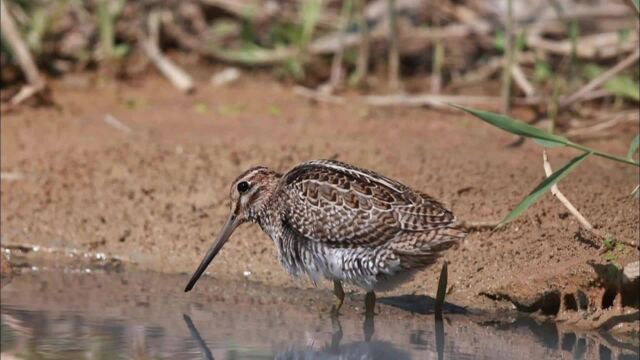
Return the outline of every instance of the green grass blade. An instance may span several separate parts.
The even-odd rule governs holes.
[[[631,143],[627,155],[627,159],[632,160],[635,153],[640,145],[640,135],[637,135]]]
[[[579,165],[585,158],[591,154],[590,152],[586,152],[571,160],[560,169],[556,171],[544,180],[516,206],[508,216],[500,222],[497,227],[501,227],[508,223],[517,217],[527,209],[555,184]]]
[[[565,145],[561,143],[544,140],[536,138],[534,138],[533,141],[539,145],[540,145],[546,148],[552,148],[565,146]]]
[[[569,140],[562,136],[552,134],[525,123],[500,114],[453,105],[453,106],[471,114],[492,125],[514,134],[553,143],[564,145],[570,144]]]
[[[323,10],[323,0],[309,0],[302,3],[300,18],[300,22],[302,27],[302,31],[301,38],[299,46],[303,49],[309,43],[312,37]]]
[[[515,119],[500,114],[463,107],[453,104],[449,105],[455,107],[475,116],[492,125],[511,133],[522,136],[534,139],[539,144],[546,147],[552,147],[553,143],[557,146],[565,145],[585,152],[589,152],[595,155],[619,162],[640,167],[640,163],[630,159],[613,155],[578,144],[572,142],[563,136],[555,135]]]

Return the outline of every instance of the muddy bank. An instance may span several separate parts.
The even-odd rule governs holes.
[[[225,89],[204,87],[194,96],[179,96],[160,79],[153,77],[133,83],[93,83],[88,77],[68,77],[54,84],[58,108],[25,108],[17,113],[4,115],[1,124],[1,171],[6,174],[1,183],[1,237],[3,246],[36,245],[54,249],[73,249],[109,254],[144,269],[170,273],[192,272],[220,227],[228,211],[228,188],[232,179],[249,166],[261,164],[283,171],[302,161],[332,157],[378,171],[444,201],[461,220],[490,221],[499,219],[544,177],[540,148],[528,142],[517,148],[507,146],[515,139],[459,112],[439,112],[423,109],[370,109],[353,100],[342,106],[310,103],[294,95],[292,90],[261,75],[251,75]],[[472,233],[460,247],[447,253],[450,290],[448,300],[458,305],[487,309],[513,307],[495,294],[505,293],[530,300],[549,290],[573,294],[580,289],[591,296],[594,309],[602,306],[596,273],[589,262],[626,264],[636,259],[638,253],[624,246],[605,257],[587,234],[580,234],[577,221],[549,194],[504,230]],[[626,240],[638,239],[640,209],[628,195],[638,182],[637,169],[591,157],[559,185],[564,193],[597,228]],[[254,226],[240,228],[210,268],[208,278],[200,285],[245,278],[266,286],[311,288],[308,282],[295,282],[279,268],[271,241]],[[432,267],[392,294],[435,294],[439,265]],[[625,154],[636,127],[622,128],[619,138],[591,142],[587,145],[616,154]],[[576,154],[570,149],[553,149],[549,154],[556,169]],[[103,120],[108,113],[132,130],[118,129]]]

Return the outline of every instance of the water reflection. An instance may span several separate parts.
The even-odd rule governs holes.
[[[339,317],[334,316],[331,320],[334,328],[330,343],[319,349],[314,349],[313,346],[306,347],[302,346],[291,346],[285,350],[277,352],[274,356],[274,359],[303,359],[307,360],[324,359],[342,359],[346,360],[353,359],[368,359],[375,360],[392,359],[403,360],[412,358],[408,352],[400,350],[390,343],[382,341],[370,341],[373,331],[373,327],[374,317],[366,317],[363,326],[365,340],[342,344],[343,332]],[[200,334],[197,328],[187,314],[183,315],[186,325],[194,340],[200,348],[203,359],[210,360],[214,359],[212,352]]]
[[[318,314],[317,305],[305,307],[301,299],[297,305],[282,300],[305,291],[283,292],[250,284],[234,284],[233,301],[220,299],[222,292],[230,293],[230,284],[213,285],[196,298],[186,298],[179,290],[184,278],[150,274],[121,273],[84,275],[72,274],[52,275],[36,274],[16,277],[11,284],[2,289],[1,320],[1,358],[98,359],[336,359],[467,359],[474,358],[497,359],[567,358],[586,359],[638,359],[637,345],[621,342],[605,333],[577,333],[565,330],[548,321],[538,321],[526,316],[518,316],[508,322],[495,322],[463,313],[452,304],[446,304],[444,320],[433,319],[429,297],[391,297],[381,301],[382,306],[394,306],[414,313],[384,310],[381,316],[366,318],[358,314],[348,313],[339,318],[331,318],[324,314]],[[260,305],[254,301],[261,296]]]

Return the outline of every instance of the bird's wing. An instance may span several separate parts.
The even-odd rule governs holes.
[[[439,204],[425,195],[418,193],[395,181],[370,171],[335,161],[319,160],[301,164],[284,175],[280,185],[288,198],[288,209],[285,220],[294,231],[311,240],[328,243],[334,246],[359,245],[374,245],[388,242],[404,231],[424,231],[432,229],[445,220],[450,213]]]
[[[420,232],[433,230],[445,227],[451,226],[456,220],[451,211],[447,209],[439,202],[427,195],[416,191],[404,194],[409,202],[407,204],[396,206],[395,211],[396,216],[403,230],[407,231]]]

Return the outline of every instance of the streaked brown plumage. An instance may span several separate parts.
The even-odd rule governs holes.
[[[389,289],[411,278],[415,271],[428,267],[445,250],[464,237],[464,232],[456,226],[453,214],[440,203],[427,195],[374,172],[332,160],[317,160],[301,164],[282,175],[264,167],[251,168],[237,178],[230,190],[232,212],[219,237],[206,256],[184,291],[189,291],[236,227],[243,222],[255,222],[271,237],[277,248],[279,261],[288,272],[295,276],[307,275],[315,283],[321,276],[334,281],[334,289],[339,299],[336,310],[341,306],[344,295],[340,282],[347,282],[367,290],[367,309],[371,312],[375,297],[372,291]]]

